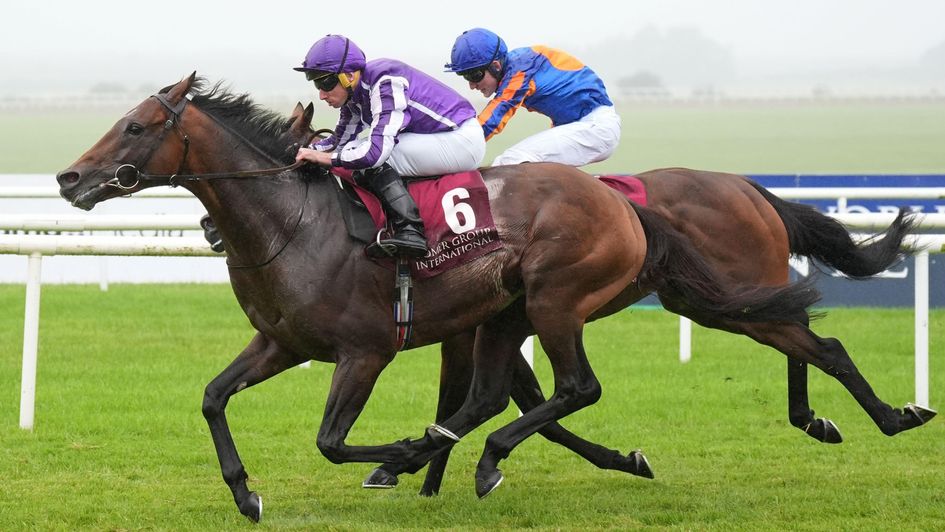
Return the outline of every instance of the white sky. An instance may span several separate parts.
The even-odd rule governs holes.
[[[922,52],[945,40],[945,0],[621,0],[604,2],[565,0],[477,2],[369,0],[363,1],[288,1],[114,0],[54,0],[43,2],[5,2],[0,25],[0,94],[20,85],[35,88],[56,85],[73,78],[77,85],[91,79],[126,82],[132,87],[144,81],[169,84],[195,69],[213,79],[226,78],[238,89],[272,88],[299,80],[289,69],[299,63],[312,42],[326,33],[345,33],[361,46],[369,57],[395,57],[435,74],[448,58],[453,39],[464,30],[476,26],[488,27],[503,36],[511,48],[541,43],[568,49],[582,48],[611,37],[630,36],[648,25],[658,28],[695,27],[730,49],[740,64],[780,63],[786,65],[870,67],[914,64]]]

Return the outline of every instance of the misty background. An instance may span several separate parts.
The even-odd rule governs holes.
[[[585,62],[603,78],[615,99],[641,95],[655,97],[895,96],[941,98],[945,91],[945,2],[938,0],[798,0],[790,3],[740,0],[630,0],[621,2],[521,1],[506,4],[434,1],[398,2],[327,2],[245,1],[211,2],[104,0],[81,2],[55,1],[44,3],[11,2],[4,6],[0,35],[0,102],[20,104],[69,96],[94,95],[140,98],[195,71],[212,81],[224,81],[237,92],[250,92],[259,99],[314,100],[318,95],[292,67],[298,65],[313,42],[327,33],[343,33],[359,44],[370,58],[391,57],[410,63],[474,97],[457,76],[442,72],[455,37],[468,28],[482,26],[501,34],[511,48],[542,44],[564,49]]]

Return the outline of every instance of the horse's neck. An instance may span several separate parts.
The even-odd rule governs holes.
[[[301,215],[310,220],[327,210],[316,204],[333,196],[312,190],[306,193],[306,187],[322,188],[325,184],[313,183],[307,185],[298,177],[286,175],[245,178],[228,178],[194,182],[186,187],[203,203],[225,241],[231,264],[259,264],[271,258],[290,239],[294,238]],[[281,164],[252,153],[242,153],[235,155],[202,158],[196,173],[213,173],[268,169]]]

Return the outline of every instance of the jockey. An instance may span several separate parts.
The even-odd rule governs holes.
[[[423,256],[428,252],[417,205],[407,191],[400,176],[427,176],[474,170],[479,166],[485,153],[485,141],[473,107],[467,100],[443,83],[408,65],[392,59],[376,59],[368,62],[357,45],[342,35],[328,35],[314,43],[297,71],[303,72],[319,91],[319,98],[332,107],[340,109],[339,119],[332,136],[299,149],[296,159],[355,170],[358,182],[377,196],[394,229],[393,237],[380,243],[393,245],[401,256]]]
[[[445,65],[446,71],[457,73],[469,83],[469,87],[492,99],[478,117],[487,140],[500,133],[519,107],[544,114],[552,120],[552,128],[527,138],[508,149],[494,160],[493,165],[546,161],[581,166],[606,159],[612,154],[620,139],[620,121],[601,79],[589,68],[567,53],[540,45],[508,51],[506,44],[498,35],[486,29],[475,28],[465,32],[456,39],[451,54],[451,62]]]

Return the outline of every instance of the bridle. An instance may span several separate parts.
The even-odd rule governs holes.
[[[133,189],[143,182],[153,182],[174,187],[185,181],[193,182],[205,180],[258,177],[276,175],[296,169],[304,165],[307,161],[297,161],[289,165],[267,169],[229,172],[196,174],[182,174],[189,152],[190,140],[180,123],[182,114],[190,100],[184,96],[175,106],[169,102],[165,94],[157,94],[150,96],[159,102],[168,112],[170,116],[164,123],[164,127],[156,142],[150,144],[139,164],[142,168],[147,164],[170,130],[174,129],[180,137],[184,147],[182,156],[176,172],[172,174],[148,174],[141,171],[135,164],[127,163],[122,164],[115,170],[114,177],[104,184],[127,191]],[[273,158],[223,124],[211,115],[207,114],[213,120],[239,138],[248,146],[269,159]],[[328,130],[319,130],[316,134]]]
[[[127,191],[133,189],[143,182],[155,182],[159,185],[177,186],[184,181],[193,182],[217,179],[250,178],[277,175],[294,170],[308,162],[303,159],[286,166],[257,170],[196,174],[182,174],[189,152],[190,140],[180,123],[182,114],[190,99],[185,97],[173,106],[162,92],[151,96],[155,99],[168,111],[169,115],[159,136],[156,141],[140,151],[144,154],[140,159],[142,168],[147,164],[170,130],[174,129],[180,137],[184,147],[182,157],[175,174],[149,174],[141,172],[134,164],[124,163],[117,168],[113,178],[104,184]],[[266,266],[282,253],[293,239],[301,223],[308,198],[309,182],[305,180],[305,194],[300,203],[297,219],[291,232],[282,246],[266,260],[258,264],[246,265],[232,265],[227,258],[227,264],[230,269],[250,269]],[[241,140],[246,145],[267,159],[273,159],[255,145],[208,113],[204,113],[220,126]],[[331,130],[320,129],[312,134],[312,139],[325,133],[332,133]]]

